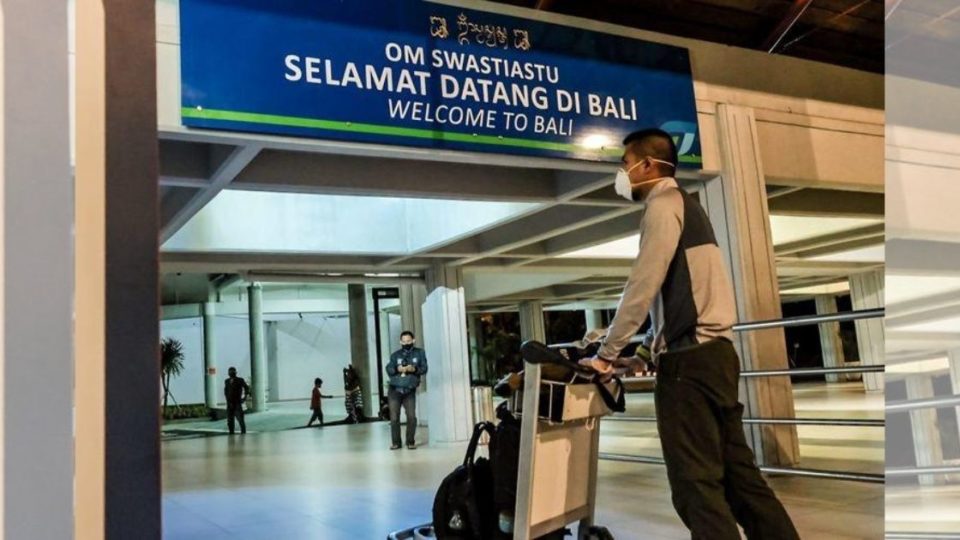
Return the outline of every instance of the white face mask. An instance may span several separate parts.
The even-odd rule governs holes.
[[[615,190],[618,195],[630,201],[634,201],[633,194],[633,189],[640,186],[661,181],[667,177],[661,177],[634,184],[632,184],[629,177],[629,173],[643,162],[643,159],[628,170],[622,168],[618,170],[615,181]],[[668,165],[672,166],[674,165],[666,161],[653,158],[648,158],[652,161]]]

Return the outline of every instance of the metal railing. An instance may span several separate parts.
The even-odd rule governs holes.
[[[956,532],[887,532],[884,538],[888,540],[956,540],[960,539],[960,531]]]
[[[883,317],[885,312],[884,308],[877,308],[826,315],[806,316],[738,324],[733,327],[734,332],[740,332],[866,319]],[[785,475],[880,484],[884,483],[884,474],[863,473],[854,471],[844,471],[762,466],[760,471],[770,474]],[[866,365],[854,367],[782,369],[744,371],[739,375],[744,378],[784,376],[809,376],[838,373],[857,373],[884,372],[884,365]],[[884,427],[884,420],[854,419],[772,418],[743,418],[745,424],[819,425],[834,426]],[[664,465],[663,458],[654,456],[630,455],[611,453],[600,453],[598,457],[603,460],[635,463]],[[656,422],[656,416],[636,416],[632,417],[611,417],[606,420],[632,422]],[[623,383],[656,381],[656,376],[623,378]],[[578,347],[580,343],[563,343],[550,346],[555,348]],[[643,336],[635,336],[630,343],[638,343]],[[958,405],[960,405],[960,396],[956,396]]]
[[[891,402],[886,404],[885,409],[887,413],[905,412],[930,408],[936,408],[952,406],[960,406],[960,395],[952,395],[933,398],[928,398]]]

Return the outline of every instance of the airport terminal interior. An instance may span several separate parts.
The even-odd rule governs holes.
[[[642,539],[689,539],[658,425],[660,355],[690,351],[641,338],[669,308],[654,302],[624,355],[634,361],[611,382],[569,358],[595,354],[642,265],[658,240],[640,230],[659,216],[638,185],[675,186],[684,206],[674,256],[655,269],[672,278],[655,289],[677,295],[676,274],[690,282],[695,351],[705,342],[699,324],[708,310],[736,312],[731,341],[740,361],[736,380],[746,443],[802,539],[960,538],[960,262],[954,174],[960,166],[960,69],[922,69],[913,58],[934,55],[960,62],[960,10],[946,2],[907,0],[654,0],[375,0],[305,3],[294,0],[70,0],[65,20],[30,35],[10,30],[9,16],[49,21],[55,8],[0,3],[0,101],[36,111],[36,118],[0,117],[0,164],[8,178],[67,178],[71,185],[47,181],[43,197],[3,187],[6,230],[38,230],[46,243],[5,232],[0,265],[0,348],[37,359],[32,371],[7,362],[0,384],[3,485],[37,483],[38,499],[0,494],[0,538],[157,539],[441,539],[427,531],[464,523],[442,492],[457,466],[480,468],[464,457],[473,435],[480,455],[496,461],[498,431],[517,419],[516,490],[495,526],[518,540],[531,540],[566,527],[578,539]],[[635,156],[663,176],[635,183],[624,136],[653,127],[672,160]],[[722,271],[699,283],[692,268],[704,248],[717,249]],[[691,245],[684,226],[702,217],[709,221],[709,239]],[[46,341],[27,325],[36,320],[72,338]],[[34,65],[66,47],[67,60],[34,74]],[[42,423],[39,412],[54,406],[74,412]],[[47,520],[36,499],[71,515]],[[36,262],[34,244],[66,253]],[[732,285],[733,306],[725,306],[717,284]],[[400,403],[416,403],[416,427]],[[72,373],[51,359],[69,354]],[[475,425],[500,423],[482,438]],[[28,317],[2,319],[14,306]]]
[[[183,126],[178,66],[181,60],[177,2],[157,3],[160,141],[162,337],[182,344],[183,368],[170,382],[171,396],[181,408],[225,408],[220,387],[228,366],[267,381],[264,411],[247,414],[248,434],[230,436],[224,419],[186,418],[164,421],[162,444],[164,538],[377,538],[430,521],[436,487],[462,458],[466,438],[462,426],[440,432],[433,426],[486,419],[483,390],[503,374],[521,339],[571,341],[610,322],[637,251],[643,207],[620,199],[611,187],[615,168],[608,163],[359,144]],[[752,321],[883,308],[884,233],[882,77],[846,66],[876,60],[864,50],[814,49],[813,40],[790,52],[801,59],[715,44],[742,45],[716,35],[671,36],[609,25],[610,14],[551,10],[535,10],[484,2],[484,10],[673,44],[690,48],[703,164],[678,173],[678,181],[705,205],[732,265],[742,269],[735,281]],[[883,323],[873,318],[765,331],[743,341],[761,358],[747,358],[744,370],[849,367],[852,372],[758,379],[755,392],[776,392],[778,402],[752,401],[746,416],[811,419],[809,424],[754,428],[764,465],[839,473],[834,479],[783,473],[768,476],[804,538],[873,538],[883,534],[883,374],[855,372],[858,366],[883,364]],[[596,520],[620,538],[684,538],[686,529],[674,511],[663,465],[617,461],[616,456],[661,457],[655,424],[631,419],[655,415],[650,387],[629,394],[627,414],[601,421],[596,504]],[[432,364],[418,400],[418,449],[390,451],[390,425],[383,421],[351,424],[343,372],[351,364],[363,375],[364,414],[371,419],[380,414],[385,363],[406,329],[415,333]],[[859,26],[835,29],[824,12],[807,16],[837,40],[876,39],[867,9]],[[314,377],[323,380],[325,427],[305,428]],[[742,25],[758,22],[731,9],[723,14]],[[760,74],[765,68],[783,73],[776,85]],[[844,82],[829,88],[811,83],[826,77]],[[732,73],[715,62],[741,66]],[[458,327],[439,331],[443,319]]]

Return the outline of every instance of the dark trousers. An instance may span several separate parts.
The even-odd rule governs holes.
[[[238,422],[241,430],[241,434],[246,434],[246,427],[244,417],[244,412],[242,403],[240,404],[228,404],[227,409],[227,421],[230,434],[235,434],[235,420]]]
[[[308,421],[308,426],[313,424],[313,422],[318,420],[321,426],[324,424],[322,408],[318,407],[313,409],[313,414],[309,422]]]
[[[388,395],[392,441],[393,445],[397,446],[401,446],[400,419],[400,409],[402,405],[405,412],[406,420],[406,439],[407,445],[414,445],[417,424],[416,411],[416,390],[412,389],[403,394],[394,388],[390,388]]]
[[[742,421],[743,405],[738,402],[739,360],[733,345],[723,339],[660,355],[655,391],[657,422],[674,506],[694,540],[739,540],[738,522],[750,540],[793,540],[799,537],[787,512],[764,480],[756,464],[754,454],[746,442]]]

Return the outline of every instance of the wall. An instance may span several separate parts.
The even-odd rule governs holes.
[[[344,396],[342,369],[349,364],[350,348],[349,327],[347,313],[337,314],[303,314],[302,320],[296,315],[289,318],[283,318],[277,321],[277,345],[276,356],[268,358],[268,362],[276,362],[278,367],[278,396],[280,400],[304,400],[310,398],[314,378],[319,377],[324,380],[323,393],[340,397]],[[277,320],[272,315],[270,320]]]

